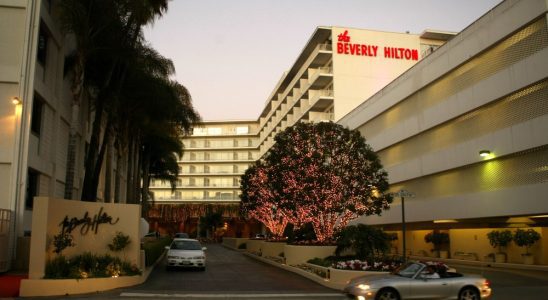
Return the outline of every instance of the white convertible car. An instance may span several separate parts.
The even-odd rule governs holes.
[[[409,262],[390,274],[384,275],[363,276],[352,279],[347,285],[344,290],[346,294],[360,300],[372,299],[379,300],[428,299],[448,299],[469,300],[490,299],[492,291],[488,280],[478,275],[466,275],[458,273],[456,271],[448,269],[441,265],[430,264],[419,262]]]

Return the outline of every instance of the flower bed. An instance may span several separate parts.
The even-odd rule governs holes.
[[[340,261],[333,264],[332,267],[336,269],[346,270],[369,271],[381,271],[388,272],[393,270],[397,268],[401,265],[401,261],[378,261],[372,262],[357,260],[348,260],[344,261]]]

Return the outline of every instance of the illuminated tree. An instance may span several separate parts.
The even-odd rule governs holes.
[[[241,180],[242,193],[241,198],[241,211],[242,215],[248,218],[253,218],[264,224],[275,237],[282,237],[283,233],[288,221],[282,210],[278,209],[279,202],[279,198],[269,184],[268,175],[269,169],[259,162],[257,164],[247,169]]]
[[[277,212],[298,228],[310,221],[313,225],[318,241],[331,240],[335,232],[347,225],[349,221],[362,215],[380,214],[383,210],[388,208],[392,199],[386,192],[389,186],[386,173],[383,169],[378,157],[358,131],[352,131],[334,123],[323,122],[314,124],[300,123],[288,128],[274,138],[276,142],[264,158],[265,174],[260,175],[262,179],[258,181],[257,185],[268,179],[268,183],[263,186],[264,193],[271,194],[277,206]]]

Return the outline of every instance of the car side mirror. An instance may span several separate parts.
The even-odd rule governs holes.
[[[169,250],[170,248],[170,246],[165,246],[165,250]]]
[[[204,251],[208,249],[206,247],[202,247],[203,252]]]

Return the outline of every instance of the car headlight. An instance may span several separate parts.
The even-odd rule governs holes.
[[[192,257],[192,259],[203,259],[206,257],[202,256],[194,256],[196,257]]]
[[[362,290],[366,290],[370,289],[370,286],[366,284],[359,284],[357,287]]]

